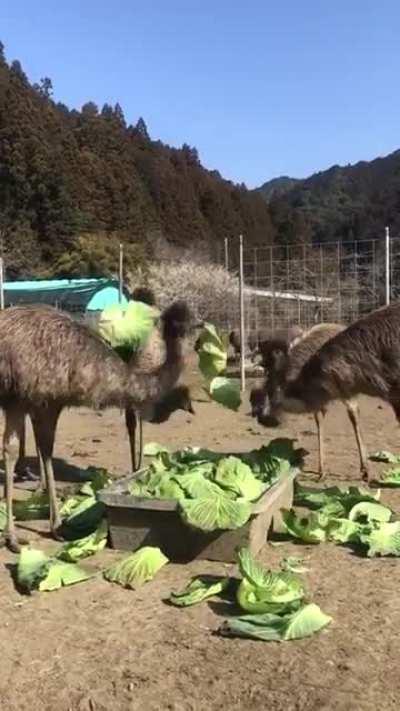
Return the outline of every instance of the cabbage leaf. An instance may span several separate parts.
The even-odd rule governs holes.
[[[105,308],[102,312],[99,319],[97,327],[98,332],[102,338],[108,342],[112,348],[120,352],[123,357],[138,350],[141,347],[145,346],[159,318],[159,311],[153,307],[141,302],[135,301],[131,301],[126,304],[115,304]]]
[[[370,455],[369,459],[372,461],[388,463],[395,464],[400,464],[400,456],[384,450],[380,450]]]
[[[360,541],[368,547],[367,557],[382,556],[400,556],[400,521],[390,523],[386,522],[382,523],[376,523],[370,531],[360,536]]]
[[[363,521],[372,522],[370,521],[386,522],[390,521],[392,514],[391,509],[381,504],[362,501],[355,505],[350,511],[347,518],[351,521]]]
[[[240,549],[238,556],[239,568],[242,578],[237,591],[237,602],[244,611],[257,614],[271,612],[281,614],[294,611],[299,608],[305,593],[301,580],[291,573],[282,571],[276,572],[265,570],[251,554],[248,548]]]
[[[212,379],[209,385],[208,395],[210,395],[211,399],[229,409],[234,411],[238,410],[241,404],[240,383],[239,379],[217,376]]]
[[[325,516],[321,517],[316,513],[312,513],[306,517],[298,517],[293,509],[289,510],[281,509],[282,519],[288,533],[294,537],[299,539],[306,543],[316,544],[326,541],[327,533],[327,527],[329,518]]]
[[[65,586],[88,580],[92,575],[83,570],[73,563],[67,563],[54,558],[50,558],[41,551],[25,545],[21,550],[17,565],[17,582],[20,587],[30,592],[35,589],[42,591],[53,591]]]
[[[230,583],[230,578],[218,576],[199,576],[191,579],[187,586],[181,592],[177,593],[171,592],[169,600],[174,606],[185,607],[197,604],[207,599],[218,595],[225,591]]]
[[[13,508],[16,520],[21,521],[39,520],[48,518],[49,514],[49,498],[47,492],[45,493],[34,492],[26,499],[13,501]]]
[[[70,543],[66,543],[61,549],[57,555],[57,558],[69,562],[74,562],[92,555],[104,549],[107,543],[108,530],[106,521],[103,521],[95,532],[83,538],[75,540]]]
[[[382,486],[391,487],[395,488],[400,486],[400,467],[398,466],[386,471],[385,471],[382,478],[380,482]]]
[[[285,641],[306,638],[326,627],[333,619],[322,612],[316,604],[310,603],[297,611],[283,616],[271,613],[247,615],[226,620],[220,629],[220,633],[224,635],[258,639],[265,641]]]
[[[170,450],[166,447],[155,442],[150,442],[144,445],[143,452],[144,456],[153,457],[157,456],[160,454],[165,453],[170,454]]]
[[[116,583],[124,587],[134,589],[153,579],[157,572],[168,562],[168,558],[157,547],[145,546],[122,560],[116,563],[104,572],[104,576],[108,581]]]
[[[224,489],[229,490],[249,501],[253,501],[259,498],[264,488],[262,482],[255,477],[250,467],[235,456],[230,456],[220,461],[217,467],[213,480]]]
[[[225,493],[222,492],[218,495],[195,499],[184,499],[179,502],[181,516],[184,522],[190,526],[204,531],[225,530],[233,530],[241,527],[248,521],[251,515],[252,508],[249,502],[230,499]]]
[[[203,329],[198,338],[198,350],[199,368],[204,378],[208,381],[222,374],[226,370],[227,364],[227,345],[217,331],[216,327],[209,323],[205,323]]]
[[[7,520],[6,509],[6,507],[5,502],[0,502],[0,531],[3,531],[5,528]]]
[[[327,536],[328,540],[343,544],[348,543],[359,543],[361,539],[361,535],[369,531],[369,527],[354,520],[350,520],[345,518],[334,518],[329,521],[327,532]]]
[[[62,531],[66,538],[71,539],[81,538],[94,532],[100,524],[105,512],[105,505],[94,497],[88,496],[81,497],[71,497],[72,501],[67,500],[62,508],[62,512],[68,511],[62,522]]]

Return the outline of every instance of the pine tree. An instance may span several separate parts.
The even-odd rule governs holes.
[[[147,126],[143,118],[141,117],[140,117],[135,127],[135,133],[147,141],[151,139],[150,138],[148,131]]]
[[[89,101],[82,106],[81,111],[82,116],[84,116],[88,118],[92,118],[98,116],[99,110],[98,111],[98,107],[94,102],[90,101]]]
[[[101,112],[101,116],[106,119],[111,121],[114,117],[114,111],[111,105],[107,103],[105,103],[102,108]]]
[[[122,109],[119,103],[116,103],[114,107],[114,118],[120,126],[124,127],[125,129],[126,125],[124,114]]]

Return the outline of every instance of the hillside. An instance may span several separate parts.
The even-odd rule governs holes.
[[[201,164],[196,149],[185,144],[178,150],[150,138],[142,118],[135,126],[126,124],[121,107],[105,105],[100,109],[90,101],[78,112],[52,100],[52,82],[47,78],[32,87],[17,60],[8,65],[0,42],[0,228],[8,278],[43,275],[94,276],[116,271],[119,241],[125,242],[128,264],[135,265],[153,256],[168,255],[175,248],[214,253],[225,237],[244,233],[248,244],[271,241],[274,233],[268,207],[260,195],[225,180],[216,172],[207,171]]]
[[[272,179],[266,182],[254,191],[261,194],[268,204],[273,199],[282,197],[298,184],[300,180],[286,176],[280,176],[280,177]]]
[[[323,242],[341,240],[357,240],[383,237],[385,225],[390,225],[393,236],[400,236],[400,149],[388,156],[346,167],[334,166],[328,170],[314,174],[310,178],[296,182],[287,190],[289,183],[283,183],[284,192],[269,192],[263,187],[258,190],[269,204],[274,225],[277,230],[277,241],[284,242],[304,241]]]

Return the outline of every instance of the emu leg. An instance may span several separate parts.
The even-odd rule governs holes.
[[[19,451],[18,460],[16,466],[16,470],[21,463],[25,460],[26,456],[26,429],[25,416],[24,416],[20,433],[19,446]]]
[[[128,433],[131,457],[131,465],[133,471],[138,471],[142,465],[143,451],[143,427],[141,418],[133,409],[128,407],[125,411],[125,420]],[[139,431],[139,451],[136,450],[136,440],[137,428]]]
[[[49,497],[50,515],[50,528],[52,533],[55,538],[59,538],[58,530],[61,524],[61,519],[58,512],[57,497],[52,460],[56,428],[61,410],[58,406],[48,406],[50,407],[36,408],[31,413],[31,417],[40,459],[42,460],[47,489]]]
[[[19,449],[18,458],[15,465],[15,471],[16,477],[22,478],[26,471],[26,465],[25,461],[26,457],[26,434],[25,415],[21,425],[19,440]]]
[[[19,449],[19,454],[15,469],[15,472],[18,478],[26,478],[32,481],[36,481],[37,477],[30,469],[26,462],[26,419],[24,418],[20,436]],[[46,482],[43,464],[37,444],[35,442],[38,463],[40,474],[39,480],[37,488],[37,492],[44,492],[46,489]]]
[[[318,475],[320,480],[324,478],[325,474],[325,450],[323,434],[323,422],[326,412],[325,410],[321,410],[313,414],[314,416],[317,428],[318,442],[319,466]]]
[[[45,492],[47,487],[46,486],[46,476],[44,464],[38,445],[36,443],[36,450],[39,467],[40,473],[40,477],[37,489],[37,491]]]
[[[6,508],[6,526],[3,534],[6,545],[13,552],[18,553],[21,545],[28,543],[26,539],[17,538],[13,513],[13,498],[14,472],[20,449],[21,434],[24,424],[25,413],[16,406],[13,407],[5,408],[4,412],[5,416],[5,425],[3,439],[3,453],[6,477],[5,484]]]
[[[364,444],[360,426],[359,413],[359,408],[357,403],[352,400],[346,400],[344,403],[346,407],[349,419],[352,425],[357,444],[360,461],[360,470],[362,475],[362,479],[368,482],[370,481],[370,471],[368,463],[368,454]]]

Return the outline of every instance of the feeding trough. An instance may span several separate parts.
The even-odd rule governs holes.
[[[137,497],[129,493],[132,482],[143,474],[143,470],[117,481],[99,493],[99,498],[106,506],[112,548],[131,551],[143,546],[158,546],[172,562],[187,562],[196,558],[227,562],[235,562],[237,546],[248,546],[253,554],[257,554],[264,545],[271,530],[278,532],[282,530],[281,508],[291,508],[293,502],[294,482],[298,470],[293,468],[261,495],[259,499],[252,504],[252,513],[248,522],[237,530],[217,530],[210,533],[188,527],[180,518],[177,500]]]

